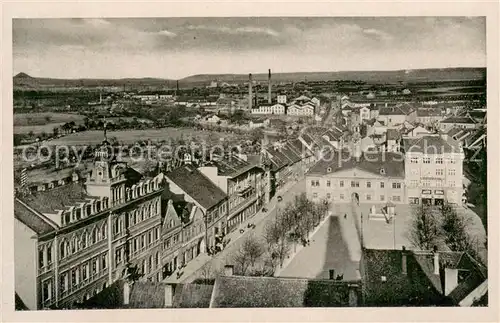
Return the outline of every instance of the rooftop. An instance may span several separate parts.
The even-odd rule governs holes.
[[[446,140],[440,136],[432,135],[428,135],[418,138],[403,138],[403,144],[405,152],[421,153],[426,154],[432,154],[455,153],[460,153],[460,149],[459,144],[456,140],[448,137]]]
[[[17,219],[27,226],[32,230],[38,235],[42,235],[50,232],[56,229],[49,223],[49,220],[45,220],[41,217],[30,210],[26,207],[19,201],[15,198],[14,207],[14,214],[16,219]]]
[[[400,153],[392,153],[366,152],[358,159],[344,151],[340,152],[335,152],[333,157],[330,155],[321,159],[309,170],[308,175],[324,175],[350,169],[358,169],[372,173],[380,176],[394,178],[400,178],[404,177],[404,160]]]
[[[257,164],[254,164],[241,159],[234,155],[226,155],[219,159],[210,161],[210,164],[217,167],[218,171],[218,175],[222,176],[235,177],[240,175],[258,166]]]
[[[460,116],[462,117],[456,116],[458,117],[449,117],[445,119],[440,121],[442,123],[453,123],[470,124],[474,124],[478,123],[472,118],[467,116]]]
[[[400,132],[396,129],[388,129],[386,135],[387,140],[396,140],[401,137],[401,136]]]
[[[269,307],[345,307],[349,306],[349,283],[330,280],[315,280],[288,278],[233,276],[222,276],[216,279],[210,307],[219,308],[229,307],[234,308]]]
[[[202,206],[207,209],[209,209],[218,204],[226,198],[226,194],[215,184],[207,177],[193,166],[189,165],[185,165],[175,169],[165,174],[165,176],[173,182]]]

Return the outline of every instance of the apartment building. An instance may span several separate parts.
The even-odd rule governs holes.
[[[314,116],[315,108],[311,103],[307,103],[303,105],[294,104],[290,105],[287,110],[287,115],[298,116],[304,116],[309,117]]]
[[[319,160],[309,171],[306,175],[306,193],[309,199],[318,201],[324,199],[334,203],[349,203],[353,202],[366,203],[386,203],[391,200],[394,204],[406,203],[404,161],[401,154],[395,153],[366,152],[362,154],[349,155],[345,152],[335,152],[332,156]]]
[[[144,280],[161,280],[161,245],[160,241],[161,219],[161,201],[160,196],[163,189],[163,175],[150,178],[144,178],[124,163],[108,156],[109,143],[105,140],[102,145],[96,152],[96,158],[92,170],[84,183],[79,180],[52,188],[36,192],[19,192],[15,199],[15,245],[15,291],[30,309],[59,308],[69,308],[89,298],[125,275],[127,266],[137,266]]]
[[[227,196],[227,222],[224,230],[224,234],[232,231],[241,223],[255,214],[263,202],[264,192],[260,192],[258,188],[265,187],[259,183],[263,178],[264,170],[257,164],[245,161],[233,155],[225,155],[211,160],[207,165],[198,168],[201,172],[220,188]]]
[[[452,128],[475,129],[479,128],[482,124],[479,123],[475,120],[469,116],[452,116],[440,121],[439,124],[439,130],[443,132],[447,132],[451,130]]]
[[[381,107],[379,111],[378,120],[383,122],[386,126],[393,126],[405,123],[405,121],[412,122],[416,121],[416,112],[415,108],[410,105],[405,103],[406,104],[401,104],[396,106],[386,107]]]
[[[195,167],[191,165],[184,165],[169,172],[165,173],[166,188],[174,195],[173,199],[177,202],[182,202],[194,204],[190,211],[196,210],[201,210],[202,230],[197,230],[197,235],[191,238],[198,240],[193,246],[187,249],[198,249],[199,245],[201,252],[205,252],[216,245],[215,236],[225,233],[227,213],[227,195],[212,181]],[[184,225],[189,224],[192,219],[196,219],[196,211],[187,219],[183,219]],[[183,230],[184,233],[189,230]]]
[[[405,179],[409,204],[416,204],[422,203],[426,204],[439,205],[446,200],[451,203],[461,203],[464,190],[462,185],[463,169],[463,162],[464,154],[461,145],[455,140],[445,135],[428,135],[417,138],[403,138],[403,147],[405,155]]]

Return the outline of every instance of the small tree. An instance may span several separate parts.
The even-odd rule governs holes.
[[[290,245],[286,234],[287,232],[284,222],[281,218],[278,218],[273,221],[269,222],[266,226],[264,230],[264,238],[268,246],[268,250],[270,253],[272,258],[278,258],[281,266],[283,265],[283,261],[290,251]]]
[[[250,261],[250,257],[246,251],[243,245],[241,245],[239,249],[231,256],[232,260],[237,266],[237,270],[239,274],[244,276],[246,273],[251,262]]]
[[[262,244],[255,238],[256,237],[252,235],[248,237],[243,241],[242,249],[247,256],[248,256],[251,266],[254,266],[257,259],[258,259],[263,255],[264,251]]]
[[[415,208],[412,215],[413,217],[410,226],[408,230],[408,237],[411,243],[416,247],[422,250],[429,250],[433,248],[437,241],[439,236],[439,227],[438,222],[430,207],[425,205],[420,206]]]
[[[445,242],[452,251],[466,251],[469,246],[469,242],[470,238],[467,232],[467,224],[464,218],[460,216],[457,212],[452,206],[447,203],[444,203],[441,209],[442,219],[441,227]]]

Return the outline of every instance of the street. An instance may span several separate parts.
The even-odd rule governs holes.
[[[246,236],[252,234],[259,238],[263,235],[266,224],[275,219],[277,212],[277,196],[282,196],[281,208],[293,200],[295,196],[305,191],[305,179],[302,179],[297,182],[290,183],[291,187],[287,190],[277,193],[265,207],[269,210],[265,213],[259,212],[253,217],[242,223],[239,227],[225,237],[230,237],[231,240],[224,250],[213,257],[202,266],[190,273],[186,271],[181,279],[182,283],[188,283],[200,277],[200,273],[202,272],[204,267],[208,266],[214,270],[221,269],[224,265],[232,263],[230,259],[228,259],[235,251],[239,249]],[[246,228],[248,223],[252,223],[255,224],[255,229],[250,229]],[[245,232],[241,234],[240,232],[240,228],[244,228]]]

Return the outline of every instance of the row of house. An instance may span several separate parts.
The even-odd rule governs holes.
[[[255,115],[263,114],[284,115],[299,116],[310,117],[314,116],[315,112],[320,106],[320,100],[316,98],[310,98],[303,95],[293,100],[289,103],[288,103],[285,95],[281,95],[277,97],[277,103],[273,104],[261,104],[254,108],[252,108],[251,113]]]
[[[365,138],[355,137],[350,145],[344,143],[336,150],[320,159],[307,173],[307,195],[314,200],[325,199],[339,203],[358,201],[364,203],[385,203],[389,201],[393,203],[414,204],[441,204],[446,200],[452,203],[460,204],[463,198],[464,190],[462,185],[464,150],[460,143],[446,134],[434,134],[423,132],[419,132],[414,128],[405,134],[403,129],[387,129],[377,134],[377,127],[373,127],[372,131],[373,135]]]

